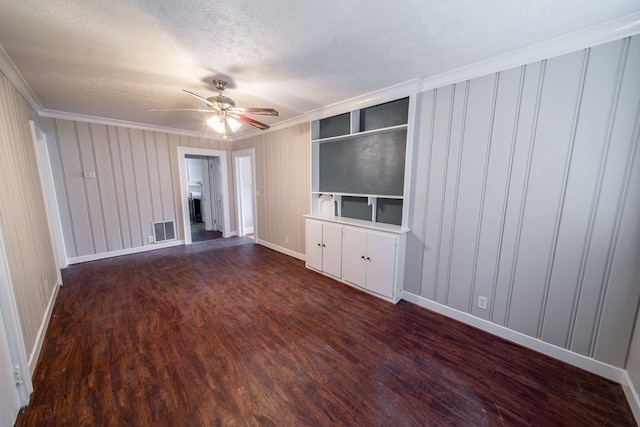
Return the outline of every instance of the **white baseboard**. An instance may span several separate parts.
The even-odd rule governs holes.
[[[54,288],[47,307],[43,317],[41,325],[38,331],[33,349],[29,357],[29,370],[32,377],[34,373],[40,354],[48,326],[51,318],[54,305],[62,282],[58,282]]]
[[[625,370],[621,383],[628,402],[634,415],[636,422],[640,422],[640,397],[631,380],[629,376],[627,371]]]
[[[287,255],[298,259],[303,261],[307,261],[305,255],[280,246],[274,244],[263,240],[257,240],[256,243],[258,244]]]
[[[611,380],[622,384],[623,378],[626,372],[622,369],[554,345],[477,317],[405,291],[402,291],[402,299],[467,324],[492,334],[523,346],[556,359],[583,369]]]
[[[184,244],[184,240],[176,240],[167,242],[126,249],[106,252],[70,258],[66,259],[68,264],[74,264],[97,260],[143,252],[182,245]]]

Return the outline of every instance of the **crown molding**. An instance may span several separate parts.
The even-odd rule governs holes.
[[[227,138],[227,140],[232,142],[241,141],[258,136],[266,134],[288,128],[305,123],[309,123],[309,119],[305,114],[273,124],[268,130],[252,130],[238,135],[232,138]]]
[[[42,105],[7,53],[2,45],[0,43],[0,72],[2,72],[12,84],[25,99],[36,113],[39,115],[43,108]]]
[[[404,82],[371,92],[326,106],[317,109],[311,110],[306,113],[309,120],[314,120],[368,107],[415,94],[420,87],[420,79],[413,79]]]
[[[191,131],[182,129],[166,127],[122,120],[72,113],[46,109],[42,109],[39,113],[40,117],[44,117],[97,124],[120,127],[124,127],[132,129],[145,130],[166,133],[188,136],[217,140],[223,140],[227,141],[230,139],[204,132]]]
[[[640,33],[640,11],[616,19],[553,39],[455,69],[424,78],[421,84],[421,92],[479,77],[546,59],[614,41]]]

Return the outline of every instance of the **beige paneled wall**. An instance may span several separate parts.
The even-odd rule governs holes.
[[[38,356],[34,352],[42,325],[46,323],[46,311],[57,285],[58,270],[52,248],[33,141],[29,121],[37,120],[34,113],[28,104],[4,75],[0,73],[0,225],[7,255],[9,271],[15,294],[26,351],[32,359]]]
[[[256,178],[258,230],[258,239],[304,256],[305,248],[303,215],[309,213],[310,199],[310,136],[308,123],[234,142],[232,146],[233,150],[255,148]]]
[[[41,120],[41,125],[46,134],[57,194],[67,254],[70,259],[80,257],[138,248],[151,245],[146,238],[153,234],[152,222],[175,220],[179,240],[184,238],[181,227],[182,217],[177,152],[177,146],[194,147],[228,151],[229,142],[224,141],[107,125],[46,118]],[[96,178],[84,178],[84,172],[95,172]]]
[[[527,335],[619,367],[624,367],[640,295],[637,265],[640,253],[640,154],[638,150],[640,126],[640,35],[422,93],[421,98],[417,149],[415,157],[410,231],[405,280],[405,291],[504,326]],[[488,297],[489,307],[485,311],[477,306],[478,296]]]

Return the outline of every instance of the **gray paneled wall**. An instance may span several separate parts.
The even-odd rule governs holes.
[[[41,123],[47,137],[62,223],[67,254],[71,258],[134,248],[150,245],[146,237],[152,234],[152,222],[175,220],[178,231],[178,239],[184,238],[181,228],[182,216],[178,170],[177,147],[184,146],[228,151],[229,142],[150,131],[57,119],[42,119]],[[96,172],[96,178],[84,178],[83,172]]]
[[[305,250],[303,214],[309,214],[310,198],[310,132],[308,122],[303,124],[257,136],[233,143],[233,150],[240,150],[248,148],[255,148],[256,185],[257,199],[257,217],[258,239],[303,255]]]
[[[38,358],[34,352],[39,330],[45,321],[46,310],[57,285],[58,269],[52,249],[43,195],[29,121],[37,119],[33,111],[15,88],[4,75],[0,73],[0,226],[7,255],[7,261],[17,305],[26,351],[31,358]]]
[[[638,274],[640,235],[640,161],[638,150],[640,118],[640,36],[626,39],[422,93],[419,107],[418,142],[414,159],[414,179],[405,290],[536,338],[619,367],[624,366],[639,300]],[[478,296],[488,297],[489,305],[486,311],[477,307]]]

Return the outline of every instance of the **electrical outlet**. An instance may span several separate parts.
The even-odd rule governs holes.
[[[289,244],[289,237],[286,237],[285,239],[285,243],[288,244]]]
[[[152,235],[148,236],[148,241],[149,243],[153,243],[154,241],[154,237],[155,236]]]
[[[480,296],[478,298],[478,304],[477,304],[480,309],[482,309],[486,310],[488,301],[486,297]]]

